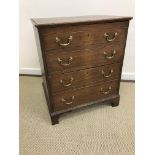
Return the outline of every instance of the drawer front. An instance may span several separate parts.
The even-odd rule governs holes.
[[[90,102],[97,100],[99,100],[110,96],[113,95],[117,94],[118,83],[117,79],[116,81],[112,81],[104,83],[98,83],[98,85],[94,86],[87,87],[76,90],[69,90],[52,96],[53,100],[54,111],[57,111],[66,109]]]
[[[71,89],[79,88],[87,86],[93,83],[106,81],[111,80],[118,79],[120,75],[121,64],[120,63],[116,63],[116,64],[107,65],[99,67],[92,68],[78,71],[72,72],[67,73],[63,74],[62,73],[54,74],[51,76],[50,81],[53,93],[57,93],[57,92],[66,90]]]
[[[103,44],[122,43],[126,40],[126,36],[128,24],[128,22],[120,22],[116,23],[109,23],[101,24],[87,25],[77,26],[63,27],[51,28],[47,27],[43,28],[40,30],[40,34],[42,38],[44,45],[45,50],[58,49],[66,50],[70,48],[75,49],[87,46],[89,44]]]
[[[117,45],[112,46],[100,47],[94,47],[90,49],[87,49],[79,50],[71,52],[72,51],[64,52],[56,52],[46,53],[47,69],[49,74],[53,72],[59,71],[68,72],[66,71],[78,70],[92,67],[99,66],[116,62],[120,62],[122,60],[124,51],[123,46],[117,44]]]

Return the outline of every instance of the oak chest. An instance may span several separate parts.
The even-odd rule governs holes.
[[[107,102],[113,106],[119,106],[119,90],[122,68],[129,23],[132,17],[101,16],[84,16],[82,17],[54,18],[42,18],[32,19],[34,27],[42,75],[43,77],[43,86],[52,122],[52,124],[57,124],[60,115],[66,112],[82,107],[88,106],[94,104]]]

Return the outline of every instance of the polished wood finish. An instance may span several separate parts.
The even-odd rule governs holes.
[[[110,82],[103,83],[99,83],[95,85],[89,86],[83,88],[77,89],[73,89],[67,90],[63,92],[53,95],[54,112],[55,111],[57,111],[65,109],[72,107],[74,107],[81,104],[86,103],[100,99],[101,99],[117,94],[118,81],[108,81]],[[63,103],[62,99],[66,100]],[[112,89],[109,89],[110,88]],[[72,98],[73,97],[75,98]],[[69,103],[71,104],[68,104]]]
[[[118,34],[113,42],[118,44],[121,42],[125,41],[126,28],[128,27],[128,22],[117,22],[115,23],[96,24],[92,25],[82,25],[69,27],[65,26],[56,28],[40,28],[40,33],[42,37],[44,42],[44,46],[46,50],[55,49],[59,49],[68,50],[69,48],[76,49],[83,47],[87,47],[87,45],[91,44],[102,44],[107,45],[111,43],[107,42],[106,37],[103,35],[106,33],[113,35],[113,33],[117,32]],[[56,37],[60,38],[63,41],[60,41],[66,43],[70,35],[71,37],[72,35],[72,40],[69,46],[64,47],[59,45],[56,41]]]
[[[121,75],[128,28],[130,17],[95,16],[87,16],[85,17],[66,18],[46,19],[32,19],[34,27],[38,50],[43,80],[43,86],[51,119],[53,125],[59,123],[59,116],[64,113],[76,109],[99,103],[109,102],[113,107],[119,105],[119,91]]]
[[[49,18],[37,18],[31,19],[34,25],[38,27],[47,26],[51,26],[72,25],[76,25],[98,23],[107,23],[109,22],[128,21],[132,19],[132,17],[113,16],[105,15],[89,15],[87,16],[83,16],[69,17],[65,17]]]
[[[124,52],[124,48],[121,44],[119,47],[119,44],[114,44],[114,45],[103,47],[105,46],[95,46],[91,48],[84,49],[73,51],[75,52],[70,51],[66,52],[58,52],[58,51],[47,53],[45,55],[48,68],[47,67],[48,73],[56,72],[57,71],[61,71],[65,72],[75,70],[79,70],[92,67],[99,66],[106,64],[110,64],[115,62],[119,62],[122,60]],[[58,62],[58,58],[60,58],[64,63],[68,63],[70,57],[74,58],[73,59],[69,66],[64,66],[62,65]],[[104,55],[104,52],[107,52],[107,55],[110,56],[112,55],[114,50],[116,51],[116,53],[113,58],[109,59],[106,58],[106,55]]]
[[[58,74],[54,74],[50,76],[49,75],[49,79],[53,92],[53,93],[57,93],[61,91],[66,91],[64,90],[79,88],[84,87],[93,83],[102,82],[111,80],[118,79],[120,75],[121,64],[120,63],[116,63],[116,64],[105,65],[103,66],[86,69],[62,74],[61,72],[57,73]],[[72,81],[70,80],[73,79]]]

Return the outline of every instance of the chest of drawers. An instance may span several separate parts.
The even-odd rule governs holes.
[[[36,41],[38,49],[39,58],[43,80],[43,86],[52,122],[52,124],[57,124],[60,115],[66,112],[76,109],[94,104],[107,102],[113,106],[119,106],[119,89],[124,55],[129,23],[129,21],[133,18],[129,17],[103,16],[85,16],[81,17],[53,18],[43,18],[31,19],[34,26]]]

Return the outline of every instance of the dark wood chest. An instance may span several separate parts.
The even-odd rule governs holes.
[[[34,27],[42,75],[43,77],[43,86],[52,122],[52,124],[57,124],[59,116],[64,113],[78,108],[88,106],[94,104],[107,102],[113,106],[119,106],[119,90],[122,68],[129,23],[129,21],[133,18],[129,17],[103,16],[85,16],[81,17],[57,18],[50,18],[48,19],[44,18],[32,19]]]

